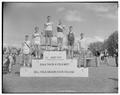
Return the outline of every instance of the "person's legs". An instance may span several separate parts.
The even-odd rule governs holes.
[[[81,50],[81,65],[83,68],[84,64],[84,52],[85,51]]]
[[[37,43],[35,46],[35,52],[36,58],[39,58],[39,45]]]
[[[23,66],[26,66],[27,62],[27,54],[24,54],[24,62]]]
[[[17,64],[16,63],[16,55],[13,55],[13,65]]]
[[[78,58],[78,67],[81,67],[81,63],[80,65],[81,61],[81,54],[79,50],[78,53],[79,51],[78,55],[79,53]]]
[[[71,46],[71,59],[73,59],[73,48]]]
[[[70,58],[70,46],[68,46],[68,58]]]
[[[69,54],[70,60],[72,57],[72,45],[70,40],[69,42]]]
[[[25,54],[22,55],[22,61],[23,59],[22,63],[23,61],[23,66],[25,66]]]
[[[58,41],[58,50],[61,50],[62,46],[62,38],[59,37],[57,43]]]
[[[60,50],[62,50],[63,44],[63,38],[60,38]]]
[[[37,48],[36,44],[34,45],[35,49],[35,58],[37,58]]]
[[[108,60],[108,58],[106,57],[103,59],[105,60],[105,64],[108,65],[109,65]]]
[[[52,47],[52,39],[53,35],[52,31],[49,31],[49,35],[50,47]]]
[[[26,62],[28,67],[30,67],[31,61],[32,63],[31,55],[29,53],[27,56],[27,62]]]
[[[12,68],[13,60],[10,60],[9,67],[9,72],[11,72]]]
[[[115,59],[116,67],[118,67],[118,56],[115,56]]]
[[[69,46],[69,57],[71,60],[71,46]]]
[[[47,36],[47,31],[45,31],[45,48],[47,51],[48,40],[48,36],[47,38],[48,34]]]
[[[99,63],[99,57],[96,57],[96,66],[97,68],[100,64]]]
[[[58,50],[60,50],[60,38],[58,36],[57,41]]]
[[[39,58],[41,58],[41,47],[42,46],[38,45],[39,51]]]
[[[86,67],[89,67],[90,66],[90,62],[91,60],[90,59],[86,59]]]
[[[51,47],[51,35],[50,31],[47,31],[47,51],[49,47],[50,45]]]
[[[27,53],[26,56],[26,63],[25,61],[26,65],[27,67],[29,64],[29,58],[27,57],[29,57]]]
[[[98,63],[97,61],[98,65],[99,67],[101,65],[100,60],[100,56],[98,56],[97,59]]]
[[[71,45],[71,59],[73,59],[73,45]]]
[[[86,66],[86,60],[85,55],[85,51],[83,49],[83,62],[85,68]]]
[[[49,37],[49,42],[50,48],[52,46],[51,41],[51,37]]]
[[[101,65],[105,64],[104,63],[104,57],[102,56],[100,57],[101,61]]]
[[[37,58],[39,58],[39,45],[37,45]]]

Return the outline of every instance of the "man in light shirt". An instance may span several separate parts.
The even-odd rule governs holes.
[[[30,66],[31,62],[31,54],[30,56],[31,50],[31,42],[29,40],[29,36],[27,34],[25,37],[25,41],[22,43],[22,47],[23,61],[23,65],[26,66]]]
[[[78,40],[78,48],[79,56],[78,63],[78,67],[84,66],[85,67],[86,67],[85,54],[85,50],[86,52],[85,47],[85,40],[83,38],[84,34],[82,32],[80,35],[80,40]]]
[[[45,38],[45,42],[46,50],[48,50],[48,45],[52,46],[51,45],[51,39],[53,36],[53,23],[51,21],[51,17],[49,16],[47,16],[47,21],[44,25]]]

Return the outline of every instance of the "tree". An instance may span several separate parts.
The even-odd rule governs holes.
[[[98,42],[90,43],[89,46],[88,46],[91,51],[92,51],[93,55],[95,55],[96,50],[100,52],[105,50],[106,48],[108,53],[110,56],[115,56],[116,64],[117,67],[118,65],[118,31],[115,31],[115,32],[111,34],[108,38],[109,39],[104,40],[104,42]]]
[[[118,65],[118,31],[116,31],[110,35],[107,40],[104,44],[106,44],[106,47],[110,56],[115,56],[116,64],[117,67]]]
[[[97,50],[98,51],[100,52],[102,49],[102,47],[103,43],[101,42],[93,42],[95,43],[90,43],[88,47],[91,51],[93,54],[94,56]]]

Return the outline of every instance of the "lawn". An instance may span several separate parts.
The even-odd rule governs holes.
[[[64,93],[62,92],[73,93],[108,93],[117,93],[118,85],[118,69],[110,60],[109,66],[104,65],[99,67],[88,67],[89,69],[89,77],[84,78],[82,77],[76,77],[78,78],[72,77],[71,78],[67,77],[33,77],[27,78],[29,77],[20,77],[19,74],[20,65],[18,64],[16,64],[13,68],[12,73],[8,74],[4,74],[3,77],[3,92],[10,93],[17,93],[24,92],[24,93],[33,92],[40,93],[47,92],[45,93],[52,92],[52,93],[57,92],[55,93],[59,92]]]

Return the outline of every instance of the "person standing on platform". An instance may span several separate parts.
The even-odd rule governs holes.
[[[47,16],[47,21],[44,25],[45,39],[45,46],[47,51],[48,49],[48,45],[52,46],[51,45],[51,39],[53,36],[53,23],[51,21],[51,16]]]
[[[57,40],[58,46],[58,50],[62,50],[63,41],[64,35],[64,30],[65,28],[62,24],[61,20],[59,20],[59,24],[57,26]]]
[[[34,49],[35,47],[35,57],[37,58],[41,58],[41,52],[40,54],[41,50],[40,48],[41,42],[41,34],[39,32],[39,27],[36,26],[35,29],[35,31],[33,35],[32,34]]]
[[[68,55],[72,60],[73,56],[73,52],[74,44],[75,39],[74,34],[72,31],[72,28],[74,27],[70,26],[69,27],[69,31],[67,39],[68,37]]]
[[[78,50],[79,54],[78,63],[78,67],[86,67],[86,63],[85,54],[86,49],[85,51],[85,40],[83,38],[84,34],[82,33],[80,33],[80,39],[78,41]]]
[[[27,34],[25,37],[25,41],[22,43],[22,47],[23,61],[23,65],[26,66],[30,66],[31,60],[31,42],[29,40],[29,36]]]

